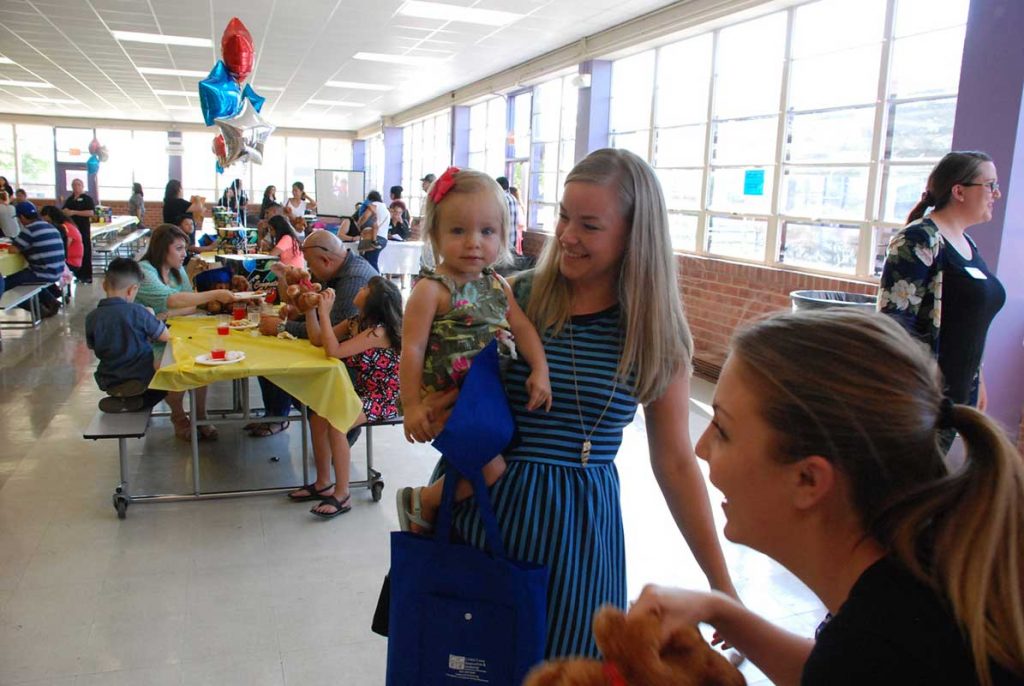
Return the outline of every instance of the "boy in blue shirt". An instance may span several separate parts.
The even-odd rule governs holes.
[[[106,296],[86,318],[86,342],[100,361],[94,376],[100,389],[109,394],[98,403],[103,412],[132,412],[153,406],[166,396],[166,392],[148,389],[148,385],[155,373],[156,367],[151,342],[165,342],[169,340],[168,328],[155,317],[150,309],[133,302],[144,278],[142,270],[136,262],[127,258],[117,258],[111,261],[106,271],[103,286]]]

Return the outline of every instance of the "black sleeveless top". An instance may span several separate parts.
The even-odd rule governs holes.
[[[945,250],[946,260],[943,269],[942,300],[942,315],[938,362],[945,379],[947,396],[956,403],[965,404],[970,401],[981,361],[990,324],[1005,302],[1006,294],[1003,286],[987,266],[973,241],[967,236],[973,256],[969,261],[948,243]]]

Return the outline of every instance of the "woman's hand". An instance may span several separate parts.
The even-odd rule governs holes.
[[[211,299],[223,304],[232,303],[236,300],[233,292],[223,289],[218,289],[211,291],[213,295]]]
[[[543,407],[545,412],[550,411],[552,403],[552,392],[548,374],[542,371],[532,371],[525,384],[529,397],[526,409],[530,411]]]
[[[636,602],[631,606],[630,614],[652,612],[661,619],[661,634],[663,642],[675,631],[683,627],[693,627],[700,623],[708,623],[713,625],[720,605],[728,597],[716,592],[706,592],[647,585]],[[716,643],[722,641],[716,637]]]

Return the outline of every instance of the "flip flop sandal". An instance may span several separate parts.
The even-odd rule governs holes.
[[[324,519],[331,519],[347,512],[351,510],[350,499],[352,494],[348,494],[344,499],[340,501],[333,496],[327,496],[322,499],[321,503],[313,507],[310,511],[314,515]],[[327,505],[334,507],[336,511],[328,513],[317,511],[316,507]]]
[[[253,437],[268,437],[282,432],[289,428],[290,424],[289,420],[281,423],[260,423],[249,433]]]
[[[404,532],[412,532],[412,524],[420,527],[423,532],[429,532],[433,530],[433,524],[422,519],[422,504],[421,499],[422,487],[405,487],[398,489],[396,495],[398,518],[400,530]],[[411,504],[411,510],[407,509],[406,503]]]
[[[293,502],[306,502],[316,500],[321,500],[326,497],[323,493],[334,487],[336,483],[332,483],[319,490],[316,489],[315,483],[311,483],[293,491],[288,494],[289,500]],[[305,495],[297,496],[293,494],[303,491],[307,491]]]
[[[216,441],[219,437],[219,433],[215,426],[209,425],[206,425],[198,427],[198,436],[199,440]]]

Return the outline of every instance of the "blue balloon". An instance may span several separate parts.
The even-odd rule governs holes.
[[[229,117],[236,115],[241,108],[241,93],[237,84],[231,77],[223,60],[218,60],[207,77],[199,82],[198,86],[201,108],[206,126],[212,126],[216,118]]]
[[[225,170],[223,166],[218,162],[215,163],[216,172],[219,174],[223,174]]]
[[[261,96],[252,88],[250,84],[247,83],[242,93],[243,97],[249,101],[257,112],[260,112],[265,101],[265,97]]]
[[[87,172],[90,174],[95,174],[99,171],[100,162],[99,158],[95,155],[91,155],[86,164],[87,168]]]

